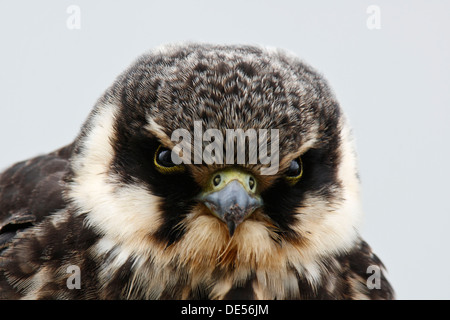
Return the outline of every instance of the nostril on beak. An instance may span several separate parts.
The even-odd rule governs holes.
[[[213,178],[213,184],[216,188],[219,185],[222,180],[220,175],[219,174],[217,175]]]
[[[248,185],[250,189],[250,190],[254,191],[255,183],[255,181],[253,177],[249,177],[248,184]]]
[[[227,224],[231,236],[233,235],[237,226],[241,223],[257,208],[262,204],[260,198],[246,191],[242,184],[235,180],[233,180],[220,190],[212,192],[202,199],[204,203],[211,211],[215,215]],[[215,179],[219,180],[220,176],[218,175],[213,178],[213,184],[215,184]],[[251,184],[250,179],[247,183]]]

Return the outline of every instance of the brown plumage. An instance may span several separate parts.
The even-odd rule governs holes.
[[[201,44],[164,46],[141,57],[121,75],[99,100],[73,143],[53,153],[14,165],[0,175],[0,298],[47,299],[376,299],[393,299],[393,291],[384,275],[384,266],[358,234],[359,204],[359,184],[356,161],[349,127],[334,96],[323,78],[295,57],[282,51],[249,46],[221,46]],[[170,138],[178,128],[194,135],[196,120],[204,130],[215,129],[226,137],[228,130],[279,129],[279,168],[274,174],[264,175],[260,171],[266,164],[249,162],[251,150],[245,163],[186,163],[176,166],[166,155],[177,143]],[[80,288],[69,288],[70,265],[81,269]],[[369,266],[379,270],[379,287],[371,289]],[[190,141],[193,160],[197,151],[194,141]],[[274,136],[269,136],[268,149],[275,144]]]

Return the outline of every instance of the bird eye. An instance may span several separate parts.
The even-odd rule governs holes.
[[[298,182],[301,177],[303,173],[303,166],[300,156],[299,158],[292,160],[286,172],[285,173],[285,177],[287,181],[290,185],[294,185]]]
[[[164,150],[160,150],[160,151],[157,155],[157,163],[162,166],[167,167],[172,167],[176,165],[172,162],[171,156],[171,154],[170,150],[166,149],[162,149]]]
[[[155,153],[154,159],[154,163],[156,168],[160,173],[167,174],[173,173],[180,172],[184,170],[184,166],[181,164],[175,164],[172,159],[172,151],[160,145],[157,149]]]

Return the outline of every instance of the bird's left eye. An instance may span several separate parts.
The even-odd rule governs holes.
[[[285,178],[290,185],[295,185],[299,180],[302,176],[303,172],[303,166],[300,156],[296,159],[292,160],[286,172],[285,173]]]
[[[181,164],[175,164],[172,159],[172,151],[160,145],[157,149],[155,153],[154,159],[154,163],[156,168],[160,173],[167,174],[173,173],[180,172],[184,170],[184,166]]]

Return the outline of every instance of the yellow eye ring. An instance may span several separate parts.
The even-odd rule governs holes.
[[[155,153],[154,158],[154,165],[155,167],[160,173],[165,174],[171,174],[183,172],[186,168],[181,164],[178,165],[173,163],[171,159],[171,150],[165,148],[161,145],[159,145]]]
[[[288,170],[286,173],[285,178],[289,185],[294,186],[301,178],[303,174],[303,164],[300,156],[292,161]]]

